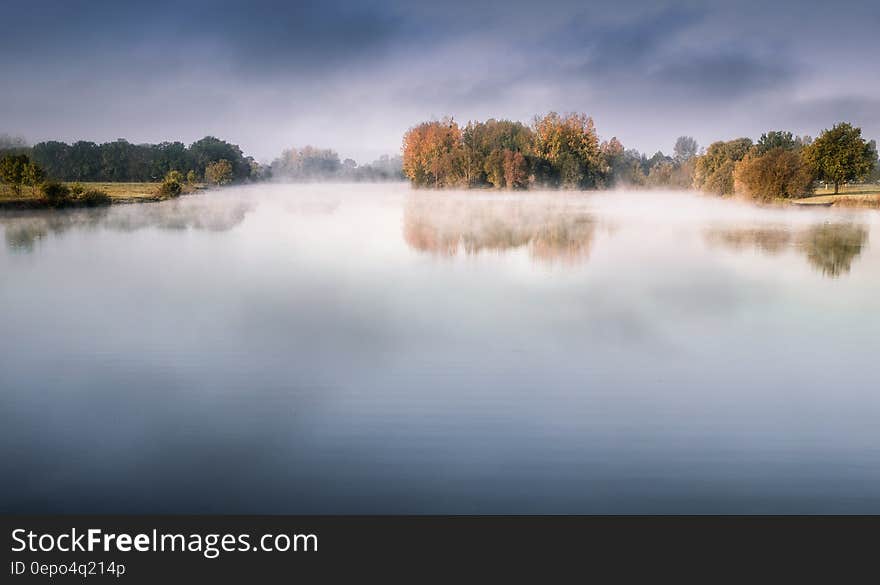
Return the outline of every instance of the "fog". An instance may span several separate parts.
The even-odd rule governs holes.
[[[297,513],[878,512],[876,452],[879,403],[869,368],[875,357],[876,322],[865,317],[880,309],[880,260],[876,211],[765,208],[686,193],[626,192],[441,192],[412,190],[405,184],[261,184],[212,190],[170,201],[85,210],[3,214],[0,253],[0,394],[1,506],[5,511]]]

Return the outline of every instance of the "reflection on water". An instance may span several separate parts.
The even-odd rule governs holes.
[[[209,200],[203,197],[188,197],[160,203],[120,205],[107,208],[80,209],[0,213],[0,226],[5,226],[4,235],[8,249],[24,252],[32,252],[36,243],[50,234],[61,235],[72,230],[84,231],[99,229],[130,232],[146,228],[156,228],[164,230],[202,230],[220,232],[231,229],[242,222],[249,211],[253,210],[255,202],[226,196],[214,193]]]
[[[880,513],[880,403],[876,375],[880,283],[879,214],[874,211],[769,209],[682,193],[426,193],[388,185],[261,185],[204,193],[162,203],[48,213],[0,214],[6,244],[0,250],[0,512],[339,513]]]
[[[799,242],[800,247],[804,250],[808,259],[812,265],[824,275],[834,278],[850,272],[853,260],[859,256],[868,239],[868,232],[865,227],[848,224],[824,225],[812,228],[802,235]]]
[[[725,228],[706,230],[707,241],[713,244],[720,244],[740,251],[751,248],[770,254],[779,254],[789,247],[793,239],[790,229],[784,227],[752,228]]]
[[[868,230],[866,226],[849,223],[825,223],[820,225],[797,229],[782,227],[718,228],[706,231],[707,240],[712,244],[719,244],[738,250],[752,248],[771,255],[778,255],[790,248],[801,252],[819,273],[830,278],[837,278],[850,272],[853,262],[861,253],[868,240]]]
[[[511,199],[501,197],[443,196],[420,194],[409,199],[404,208],[403,234],[407,243],[415,250],[452,257],[461,252],[471,255],[486,251],[502,252],[527,246],[532,260],[551,263],[557,261],[576,263],[585,261],[589,256],[597,225],[596,219],[582,206],[568,200],[537,197],[531,200]]]

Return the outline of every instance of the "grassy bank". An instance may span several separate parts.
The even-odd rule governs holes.
[[[111,199],[112,204],[159,201],[169,198],[158,193],[161,183],[153,182],[117,183],[111,182],[83,182],[79,184],[87,191],[96,190],[106,193]],[[38,208],[44,206],[39,189],[34,191],[28,187],[24,187],[20,195],[16,195],[9,185],[0,184],[0,208]],[[183,193],[190,193],[205,188],[205,184],[183,185]],[[69,187],[78,183],[64,183]]]
[[[880,208],[880,184],[867,184],[865,185],[846,185],[841,187],[839,193],[835,195],[832,189],[817,189],[812,196],[792,201],[795,205],[816,206],[853,207]]]

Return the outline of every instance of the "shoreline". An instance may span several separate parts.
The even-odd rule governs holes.
[[[0,196],[0,211],[44,210],[63,209],[80,209],[94,207],[106,207],[117,205],[160,202],[199,192],[208,188],[207,184],[201,183],[190,185],[184,185],[181,194],[176,197],[158,194],[161,183],[121,183],[99,182],[86,182],[79,185],[105,192],[110,198],[110,203],[103,205],[91,205],[87,202],[75,199],[70,200],[61,205],[52,205],[44,198],[36,194],[26,195],[19,197]],[[76,182],[64,182],[69,186]]]
[[[852,193],[840,193],[836,195],[832,194],[815,195],[799,199],[790,200],[789,203],[794,206],[801,207],[822,207],[872,209],[880,209],[880,193],[876,194]]]
[[[26,211],[76,209],[145,203],[154,203],[174,199],[208,189],[208,185],[203,183],[185,185],[182,193],[178,197],[158,194],[161,183],[121,183],[95,182],[79,184],[106,192],[110,199],[110,204],[99,206],[91,205],[85,201],[73,199],[62,205],[52,205],[45,199],[36,195],[17,197],[3,197],[0,191],[0,212],[11,211]],[[754,200],[743,196],[719,197],[721,199],[735,199],[760,206],[775,205],[804,208],[813,208],[817,207],[834,208],[869,209],[880,210],[880,192],[857,192],[813,195],[797,199],[776,199],[765,201]],[[477,187],[463,190],[484,193],[528,193],[530,190],[503,190]],[[563,192],[598,193],[611,190],[573,191],[559,189]],[[684,189],[697,194],[704,192],[694,189]],[[425,189],[429,191],[443,192],[447,189]],[[71,185],[76,183],[65,183]]]

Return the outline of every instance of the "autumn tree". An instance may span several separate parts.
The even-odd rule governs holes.
[[[805,160],[801,149],[789,148],[778,146],[763,152],[757,146],[736,164],[734,176],[736,189],[755,199],[766,200],[777,198],[795,198],[803,196],[811,191],[814,177],[811,167]]]
[[[210,163],[205,167],[205,182],[216,185],[225,185],[231,183],[234,179],[233,168],[231,163],[227,159],[223,159]]]
[[[527,161],[522,152],[516,151],[504,150],[504,176],[505,186],[509,189],[523,189],[527,187],[529,178]]]
[[[873,144],[864,140],[861,135],[861,129],[846,123],[839,123],[829,130],[825,130],[816,140],[805,149],[804,155],[819,180],[832,183],[834,187],[834,193],[838,194],[841,183],[853,181],[867,177],[873,170],[877,161],[877,152]]]
[[[462,142],[462,133],[457,123],[451,119],[445,119],[441,121],[426,122],[413,127],[405,134],[403,142],[403,172],[417,186],[431,186],[436,188],[457,186],[463,183],[466,175],[464,169],[464,152]]]

